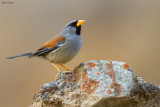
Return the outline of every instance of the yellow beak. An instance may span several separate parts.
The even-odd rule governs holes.
[[[77,27],[81,25],[86,21],[84,20],[78,20],[76,27],[77,25]]]

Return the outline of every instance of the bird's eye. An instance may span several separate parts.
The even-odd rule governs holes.
[[[74,26],[76,24],[72,23],[68,26]]]

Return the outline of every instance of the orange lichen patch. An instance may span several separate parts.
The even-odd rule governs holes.
[[[69,83],[71,86],[71,84],[75,84],[76,80],[76,76],[74,75],[67,75],[69,76],[65,77],[64,81]]]
[[[109,94],[112,94],[112,91],[111,90],[107,90],[108,95]]]
[[[88,94],[90,95],[91,94],[99,87],[99,80],[98,82],[93,80],[90,78],[86,78],[83,80],[83,84],[81,86],[81,90],[82,90]]]
[[[98,72],[95,74],[100,75],[100,73]]]
[[[112,62],[110,63],[112,64],[108,63],[107,64],[107,65],[109,72],[105,74],[109,75],[112,80],[115,81],[115,73],[113,69]]]
[[[73,83],[76,81],[76,76],[74,75],[72,75],[70,82]]]
[[[65,82],[69,82],[68,78],[65,78],[64,82],[65,80]]]
[[[71,75],[67,75],[69,76],[65,77],[64,81],[66,82],[70,82],[71,78]]]
[[[115,80],[115,73],[113,72],[109,72],[105,73],[105,74],[109,75],[112,80]]]
[[[130,69],[130,66],[129,65],[125,63],[124,65],[123,63],[123,69]]]
[[[82,78],[83,79],[85,79],[87,74],[86,70],[84,73],[83,71]]]
[[[47,42],[41,46],[38,50],[39,50],[45,47],[50,48],[54,48],[58,42],[61,42],[65,40],[65,38],[61,36],[57,37],[55,37],[55,38],[48,42]]]
[[[97,64],[93,62],[90,62],[86,64],[90,67],[88,68],[93,68],[97,66]]]
[[[78,82],[81,78],[81,73],[78,71],[75,72],[76,76],[76,81]]]
[[[109,72],[105,73],[108,75],[109,75],[113,82],[112,83],[110,86],[112,88],[114,88],[116,93],[120,94],[121,93],[121,89],[122,89],[121,85],[116,82],[115,79],[116,76],[113,68],[113,66],[111,60],[109,64],[108,62],[107,65]]]
[[[121,85],[115,82],[114,82],[109,86],[112,88],[114,88],[117,93],[120,94],[122,89]]]

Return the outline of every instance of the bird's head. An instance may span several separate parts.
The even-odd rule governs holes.
[[[76,20],[69,22],[63,29],[61,32],[61,33],[63,36],[76,35],[80,35],[81,33],[81,25],[86,21],[84,20]]]

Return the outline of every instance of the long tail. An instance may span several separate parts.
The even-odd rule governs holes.
[[[8,57],[5,59],[11,59],[19,57],[28,56],[32,55],[32,52],[28,53],[26,53],[14,56]]]

